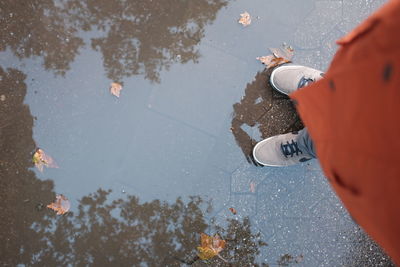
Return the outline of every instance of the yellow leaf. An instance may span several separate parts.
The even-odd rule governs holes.
[[[199,252],[198,256],[203,260],[207,260],[212,258],[217,255],[222,251],[225,246],[225,241],[220,238],[218,234],[216,234],[213,236],[209,236],[203,233],[201,233],[201,246],[197,248]]]
[[[54,160],[49,156],[45,154],[45,153],[42,149],[38,148],[35,152],[32,158],[32,160],[35,165],[38,169],[39,171],[43,172],[44,166],[48,168],[58,168],[58,166]]]
[[[219,253],[217,253],[213,250],[209,248],[197,247],[198,251],[199,251],[198,255],[200,259],[205,260],[206,260],[210,259],[214,257]]]

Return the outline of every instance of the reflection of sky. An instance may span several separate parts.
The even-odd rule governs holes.
[[[202,170],[207,167],[208,155],[215,143],[215,138],[221,129],[221,122],[226,119],[238,90],[223,93],[222,86],[240,88],[235,81],[222,77],[223,84],[213,73],[205,71],[214,63],[206,58],[199,65],[191,64],[176,67],[162,77],[163,81],[160,85],[152,85],[141,77],[134,77],[126,80],[120,99],[113,98],[108,91],[110,81],[102,76],[101,62],[97,54],[89,50],[82,54],[72,65],[72,70],[63,78],[54,79],[51,73],[41,72],[31,82],[28,76],[29,92],[26,100],[30,105],[33,115],[38,117],[35,126],[35,141],[58,161],[61,169],[53,170],[46,170],[42,177],[50,177],[55,180],[57,192],[78,197],[88,193],[99,187],[112,188],[119,192],[123,190],[140,196],[145,199],[162,198],[175,198],[180,195],[201,193],[197,186],[201,177]],[[237,66],[241,63],[233,58],[230,66]],[[232,99],[229,101],[219,102],[223,99]],[[204,88],[204,80],[209,81]]]

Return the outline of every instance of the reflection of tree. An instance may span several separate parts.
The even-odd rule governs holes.
[[[2,37],[0,43],[0,51],[10,48],[12,52],[20,58],[35,56],[43,57],[45,68],[53,70],[58,74],[62,74],[69,69],[69,65],[74,59],[80,47],[84,45],[83,39],[78,36],[78,31],[92,31],[103,36],[91,40],[92,48],[102,53],[107,76],[111,79],[117,81],[128,76],[142,74],[151,81],[160,82],[159,72],[163,69],[167,69],[175,62],[186,63],[190,61],[196,62],[200,56],[196,46],[204,35],[204,27],[215,19],[217,11],[227,4],[227,0],[209,0],[187,1],[178,0],[164,1],[151,1],[145,0],[137,1],[101,0],[61,0],[56,2],[52,0],[8,0],[0,2],[0,33]]]
[[[35,148],[35,143],[32,137],[33,118],[27,105],[22,104],[26,93],[25,74],[15,69],[4,70],[0,67],[0,164],[0,262],[2,266],[14,266],[18,263],[29,264],[32,256],[38,252],[45,244],[42,238],[42,233],[36,231],[30,227],[36,223],[47,227],[51,220],[35,209],[36,205],[42,201],[50,203],[55,196],[52,192],[53,182],[38,180],[35,175],[30,169],[33,165],[31,156]]]
[[[251,230],[251,225],[249,219],[245,218],[242,222],[240,222],[234,219],[228,219],[229,224],[227,228],[217,227],[218,231],[229,241],[227,244],[225,252],[222,254],[226,259],[230,259],[230,261],[237,263],[237,266],[259,266],[250,264],[256,262],[256,256],[258,256],[260,252],[259,248],[268,245],[260,239],[260,234],[253,234]],[[266,264],[262,262],[261,266],[266,266]]]
[[[227,0],[209,0],[187,1],[178,0],[162,1],[150,1],[146,0],[136,1],[102,0],[95,1],[89,0],[72,0],[66,2],[66,10],[73,21],[77,23],[78,27],[86,31],[95,28],[103,33],[104,37],[92,39],[92,47],[102,52],[104,61],[104,66],[109,77],[114,80],[120,80],[125,76],[144,74],[146,78],[155,81],[159,82],[159,71],[164,68],[168,69],[175,59],[183,63],[190,61],[196,62],[199,57],[199,53],[195,47],[203,36],[204,26],[214,20],[219,9],[227,4]]]
[[[208,204],[198,197],[192,197],[187,202],[178,198],[174,203],[168,203],[157,200],[140,204],[138,197],[130,196],[123,200],[107,201],[109,191],[99,190],[93,194],[82,198],[79,202],[78,211],[76,215],[71,212],[59,217],[51,210],[41,210],[41,203],[47,204],[55,199],[52,182],[38,180],[33,172],[32,153],[36,147],[32,136],[33,118],[28,107],[22,103],[26,93],[25,74],[15,69],[3,70],[0,66],[0,150],[0,239],[0,265],[5,266],[27,265],[48,266],[180,266],[181,262],[177,258],[188,262],[196,256],[196,247],[200,245],[199,234],[203,232],[210,234],[219,233],[227,242],[227,247],[220,254],[231,263],[227,264],[216,258],[209,261],[214,266],[257,266],[256,257],[265,243],[261,242],[259,234],[252,233],[249,220],[229,220],[226,227],[214,227],[206,223],[203,211]],[[192,266],[206,266],[206,262],[196,261]]]
[[[252,157],[252,150],[254,146],[259,140],[257,140],[243,129],[243,125],[259,129],[262,139],[275,135],[297,130],[303,128],[302,122],[298,116],[294,107],[289,98],[273,90],[268,81],[272,70],[265,70],[256,74],[254,81],[248,84],[245,90],[245,95],[240,102],[233,105],[234,111],[233,118],[231,124],[231,129],[237,143],[241,148],[246,158],[250,162],[255,163]]]
[[[69,69],[69,65],[74,59],[83,43],[82,39],[76,37],[76,30],[65,22],[65,17],[61,16],[61,9],[54,4],[53,0],[5,0],[0,2],[0,51],[10,48],[13,53],[20,59],[35,56],[42,57],[45,69],[53,70],[58,74],[63,74]]]
[[[200,245],[199,237],[201,232],[213,231],[205,221],[202,210],[205,203],[198,197],[193,197],[186,203],[179,198],[171,204],[157,200],[145,203],[140,203],[138,197],[130,196],[125,200],[117,199],[108,204],[107,197],[110,191],[98,190],[97,192],[81,199],[76,216],[71,213],[60,217],[53,223],[54,230],[49,231],[46,224],[41,230],[44,234],[43,239],[47,244],[37,256],[37,263],[41,265],[63,266],[69,264],[73,266],[181,266],[179,259],[191,260],[196,254],[196,247]],[[218,230],[223,237],[228,240],[228,246],[222,254],[236,266],[252,266],[257,263],[255,257],[259,252],[260,247],[266,245],[259,240],[259,235],[251,233],[249,219],[242,221],[230,220],[227,228],[218,227],[214,232]],[[225,266],[227,264],[217,259],[209,261],[215,266]],[[192,266],[204,266],[205,262],[197,261]]]

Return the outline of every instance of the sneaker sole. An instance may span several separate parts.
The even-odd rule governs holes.
[[[272,71],[269,81],[271,85],[273,88],[274,89],[279,92],[283,94],[288,96],[288,94],[286,92],[282,91],[274,84],[273,80],[277,69],[278,69],[282,66],[287,66],[292,64],[283,64],[279,66]]]

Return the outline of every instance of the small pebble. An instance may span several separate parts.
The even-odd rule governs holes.
[[[5,95],[1,95],[0,97],[0,101],[5,101],[6,100],[6,96]]]

